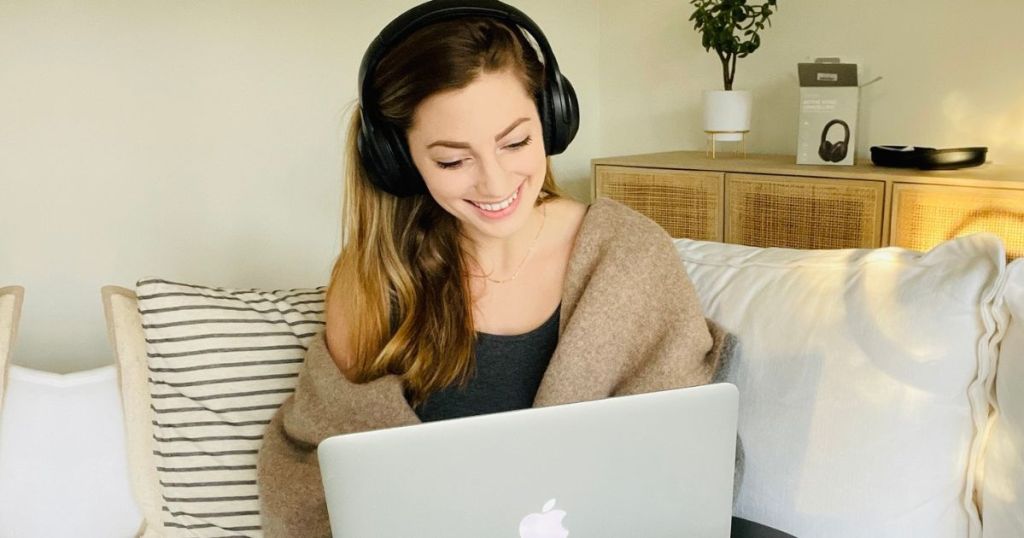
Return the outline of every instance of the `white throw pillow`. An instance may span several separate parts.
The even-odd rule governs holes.
[[[983,465],[983,476],[979,489],[985,538],[1024,537],[1024,391],[1024,300],[1024,258],[1013,261],[1008,267],[1004,299],[1009,318],[999,357],[998,370],[994,388],[997,410],[991,423]]]
[[[992,376],[998,335],[993,310],[1005,274],[1004,246],[995,235],[978,234],[945,242],[924,254],[899,248],[830,250],[767,249],[681,239],[675,243],[708,315],[738,337],[738,349],[727,378],[740,388],[740,432],[745,452],[745,471],[734,514],[799,536],[960,538],[980,535],[977,510],[972,498],[974,466],[980,456],[980,436],[975,435],[987,421],[989,405],[986,386]]]
[[[323,329],[324,287],[284,290],[228,289],[176,283],[153,277],[138,281],[136,291],[146,341],[156,467],[163,503],[163,528],[156,532],[165,536],[261,536],[256,477],[257,452],[266,426],[279,406],[292,393],[309,341]]]
[[[11,366],[0,438],[0,537],[69,537],[92,538],[131,537],[139,527],[140,514],[131,494],[115,368],[111,366],[63,375]]]

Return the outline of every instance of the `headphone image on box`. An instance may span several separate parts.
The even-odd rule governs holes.
[[[848,125],[845,121],[838,119],[833,119],[825,124],[821,134],[821,142],[818,151],[820,158],[827,162],[840,162],[846,157],[847,153],[850,136],[850,129]],[[834,143],[826,140],[829,129],[836,124],[840,124],[843,128],[845,133],[843,141]]]
[[[426,186],[411,157],[404,132],[383,118],[377,110],[371,82],[374,70],[389,48],[417,30],[436,22],[472,16],[483,16],[515,24],[529,32],[540,47],[546,75],[545,85],[535,97],[542,128],[546,155],[561,154],[575,137],[579,126],[579,110],[577,97],[571,83],[560,73],[555,57],[542,31],[530,18],[517,9],[497,0],[432,0],[410,9],[389,23],[371,43],[364,55],[359,70],[359,100],[361,111],[361,130],[358,136],[358,149],[362,163],[374,185],[384,191],[400,197],[427,193]]]

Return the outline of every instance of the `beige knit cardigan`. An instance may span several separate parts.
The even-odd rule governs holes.
[[[654,222],[617,202],[600,198],[588,208],[571,254],[563,288],[558,343],[536,394],[534,408],[710,383],[721,364],[724,331],[704,317],[699,300],[668,235]],[[257,462],[262,529],[268,538],[291,537],[313,538],[331,535],[316,449],[320,442],[333,435],[416,424],[420,420],[404,398],[400,376],[390,375],[361,385],[350,382],[338,369],[328,353],[322,330],[312,341],[306,353],[294,394],[282,405],[267,428]]]

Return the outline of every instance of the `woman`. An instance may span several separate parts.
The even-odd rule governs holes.
[[[463,416],[575,402],[708,383],[720,366],[722,331],[704,319],[698,300],[666,233],[652,221],[615,202],[600,199],[589,207],[561,195],[553,180],[548,154],[561,152],[575,133],[575,116],[565,125],[553,125],[550,84],[558,82],[562,100],[573,88],[559,77],[553,55],[546,65],[521,30],[507,21],[481,16],[464,16],[428,23],[393,43],[376,66],[364,59],[366,87],[361,87],[361,107],[350,125],[345,210],[345,244],[333,270],[327,295],[325,331],[310,344],[295,392],[269,424],[259,459],[261,514],[266,536],[330,536],[315,449],[328,436]],[[367,131],[394,128],[398,157],[382,157]],[[560,111],[576,115],[574,94]],[[396,164],[404,152],[409,162],[404,169]]]

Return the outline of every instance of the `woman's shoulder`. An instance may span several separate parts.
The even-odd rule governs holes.
[[[588,206],[572,198],[566,197],[560,197],[546,202],[547,207],[548,217],[557,223],[558,228],[565,229],[578,229],[580,225],[583,221],[588,211]]]
[[[588,206],[574,199],[567,197],[559,197],[545,202],[545,218],[549,229],[558,230],[546,240],[548,254],[553,255],[567,255],[575,242],[581,225],[586,215]]]
[[[561,229],[576,229],[585,228],[597,231],[618,231],[615,235],[628,236],[632,232],[642,231],[646,234],[664,234],[662,227],[643,214],[624,204],[610,198],[598,198],[588,205],[568,197],[561,197],[548,202],[548,218],[557,222]]]

